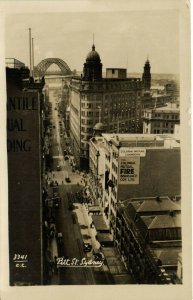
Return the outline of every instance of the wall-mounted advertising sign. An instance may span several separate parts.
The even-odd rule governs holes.
[[[140,161],[140,156],[136,156],[132,157],[132,156],[130,157],[120,157],[119,160],[119,184],[125,184],[123,185],[134,184],[139,184],[139,179]]]
[[[41,127],[40,118],[40,96],[37,90],[29,91],[24,91],[19,89],[16,84],[9,85],[8,80],[7,99],[7,141],[8,163],[9,202],[9,240],[10,274],[10,285],[38,285],[42,283],[42,252],[41,229],[41,197],[42,193],[41,186],[41,140],[40,131]]]
[[[145,157],[146,155],[146,149],[144,148],[132,147],[134,148],[122,147],[121,147],[119,151],[119,156],[121,157],[136,156]]]

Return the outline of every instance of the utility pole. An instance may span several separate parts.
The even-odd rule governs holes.
[[[32,78],[34,75],[34,38],[32,38]]]
[[[101,121],[101,106],[98,106],[99,110],[99,124]]]
[[[31,28],[29,28],[29,51],[30,65],[30,78],[32,75],[32,61],[31,48],[32,50],[31,41]]]
[[[117,121],[117,133],[119,133],[119,118]]]

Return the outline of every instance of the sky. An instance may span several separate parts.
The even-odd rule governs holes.
[[[28,28],[31,28],[34,40],[35,58],[35,66],[43,59],[52,57],[56,58],[60,58],[65,61],[71,70],[82,71],[86,56],[92,47],[94,32],[94,41],[96,50],[100,55],[104,73],[106,68],[114,67],[127,68],[128,72],[137,72],[142,73],[144,64],[148,56],[151,66],[151,73],[179,73],[179,18],[178,11],[172,10],[157,11],[131,11],[109,12],[84,12],[21,14],[12,14],[6,16],[5,27],[5,56],[17,58],[29,67],[29,32]]]

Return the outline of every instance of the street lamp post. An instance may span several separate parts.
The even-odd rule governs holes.
[[[96,201],[98,198],[98,174],[99,176],[98,172],[99,174],[98,166],[99,162],[98,162],[100,154],[100,153],[97,149],[96,156],[97,159],[96,172],[97,170],[96,175],[96,179],[95,183],[96,187]]]

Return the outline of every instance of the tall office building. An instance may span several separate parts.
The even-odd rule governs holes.
[[[100,56],[93,45],[91,50],[86,57],[86,62],[84,63],[83,74],[79,77],[77,76],[72,78],[70,88],[70,133],[74,155],[75,155],[76,162],[80,169],[88,168],[89,156],[89,141],[93,134],[93,129],[96,124],[102,122],[105,126],[107,132],[131,133],[142,132],[142,127],[140,107],[141,107],[140,103],[142,88],[142,81],[138,78],[127,78],[127,70],[119,68],[108,68],[106,71],[106,77],[102,79],[102,65]]]
[[[9,230],[9,253],[10,275],[10,285],[38,285],[42,284],[43,276],[42,249],[42,175],[41,138],[42,134],[41,121],[41,108],[43,81],[34,83],[33,78],[29,78],[29,69],[19,66],[11,68],[6,68],[7,84],[7,141],[8,163],[8,196]]]

